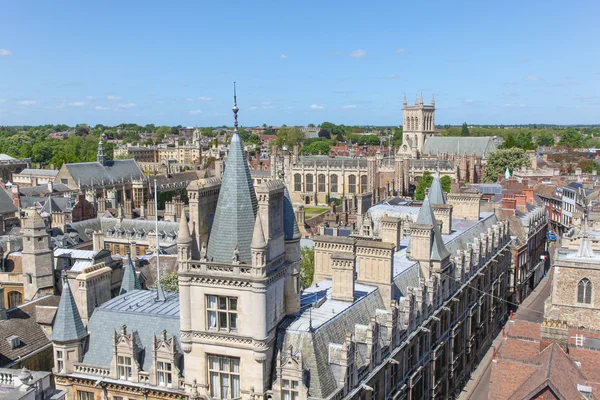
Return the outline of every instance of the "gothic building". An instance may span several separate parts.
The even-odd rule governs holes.
[[[281,180],[273,179],[254,188],[236,128],[222,180],[190,185],[190,193],[198,195],[190,208],[190,222],[182,212],[177,239],[179,294],[163,292],[160,286],[155,290],[138,290],[133,279],[122,294],[96,308],[85,329],[70,291],[65,289],[56,319],[65,330],[54,339],[56,386],[69,391],[70,398],[187,399],[267,399],[282,400],[384,398],[394,395],[398,399],[447,398],[460,387],[467,374],[486,350],[507,312],[502,298],[507,288],[510,239],[507,226],[492,213],[479,212],[480,195],[473,193],[443,195],[438,178],[414,220],[406,221],[390,216],[382,216],[376,236],[315,238],[315,283],[304,291],[300,289],[300,237],[287,189]],[[238,108],[234,106],[236,127]]]
[[[276,153],[271,156],[272,177],[278,177],[281,170],[285,171],[286,181],[293,202],[307,204],[326,204],[328,198],[351,198],[359,194],[368,192],[373,193],[373,198],[376,203],[392,195],[405,196],[410,194],[411,185],[415,185],[425,172],[438,171],[442,176],[446,175],[457,181],[464,182],[477,183],[481,181],[488,155],[497,149],[491,137],[441,137],[435,135],[435,98],[430,105],[424,104],[423,98],[417,98],[414,105],[408,105],[405,96],[403,111],[403,141],[393,157],[385,157],[380,153],[370,157],[353,157],[299,156],[299,150],[296,146],[291,154],[284,148],[278,161]]]

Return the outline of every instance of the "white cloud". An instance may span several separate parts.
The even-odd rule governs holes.
[[[101,106],[95,106],[95,110],[107,110],[111,109],[109,107]]]
[[[107,98],[107,100],[121,100],[122,98],[121,96],[109,95],[105,98]]]
[[[391,74],[385,77],[388,79],[397,79],[398,77],[399,76],[395,74]]]
[[[321,110],[325,108],[324,106],[315,104],[313,104],[309,106],[309,109],[314,110]]]
[[[213,100],[212,97],[206,97],[202,96],[197,98],[199,99],[197,100],[205,102],[207,101],[211,101]]]
[[[273,103],[270,101],[264,101],[260,103],[263,105],[270,105]]]
[[[86,99],[91,101],[96,100],[96,97],[92,96],[86,96]]]
[[[507,108],[522,108],[526,107],[526,105],[521,103],[522,104],[516,104],[509,103],[502,105]]]
[[[85,105],[85,103],[81,101],[77,101],[79,102],[74,102],[68,103],[69,106],[74,107],[81,107]]]
[[[286,58],[287,60],[287,55],[283,54],[280,56],[280,58],[285,60]]]
[[[407,54],[407,50],[403,48],[398,48],[396,51],[397,54],[401,55],[405,55]]]
[[[7,50],[9,49],[0,48],[0,56],[8,56],[12,55],[11,51]]]
[[[26,106],[37,104],[35,100],[21,100],[23,101],[19,101],[18,104]]]
[[[529,75],[524,78],[524,80],[529,81],[541,81],[542,79],[542,78],[536,75]]]
[[[363,58],[367,56],[367,52],[365,50],[361,49],[358,49],[351,52],[350,52],[349,56],[352,58],[357,58],[355,59]]]
[[[136,104],[134,103],[127,103],[123,104],[119,104],[118,107],[121,108],[131,108],[136,106]]]
[[[200,114],[203,112],[200,110],[193,110],[189,112],[191,113],[189,114],[195,115]]]
[[[349,105],[345,105],[341,108],[346,109],[354,109],[358,106],[351,104]]]

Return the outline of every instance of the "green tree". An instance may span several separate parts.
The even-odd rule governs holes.
[[[160,280],[161,284],[163,290],[172,293],[179,293],[178,280],[178,276],[177,271],[171,271],[161,276]],[[157,288],[157,284],[155,281],[151,286],[152,290]]]
[[[555,142],[554,140],[554,136],[552,133],[546,132],[542,132],[536,136],[536,141],[537,145],[542,146],[553,146]]]
[[[500,147],[504,149],[508,149],[512,148],[517,147],[517,143],[516,140],[515,135],[511,134],[509,134],[505,139],[501,146]]]
[[[300,276],[302,288],[305,289],[309,287],[312,283],[314,278],[314,250],[310,248],[306,247],[301,247],[301,255],[300,268],[301,266]]]
[[[272,142],[279,147],[286,145],[290,148],[297,144],[301,144],[304,140],[304,135],[300,128],[296,126],[292,127],[283,127],[278,130],[277,134],[277,138]]]
[[[442,189],[445,193],[449,193],[451,190],[451,179],[449,176],[445,175],[440,178],[440,182],[442,187]]]
[[[584,143],[584,138],[582,134],[573,128],[567,128],[560,136],[559,145],[564,145],[568,147],[575,148],[583,147]]]
[[[468,126],[466,122],[465,122],[462,124],[461,133],[460,135],[464,137],[470,136],[469,131],[469,130]]]
[[[414,198],[416,200],[422,201],[425,197],[426,189],[430,187],[432,183],[433,179],[432,175],[429,171],[425,171],[419,182],[415,191]]]
[[[490,154],[488,158],[484,176],[484,182],[496,182],[499,174],[503,174],[508,167],[511,172],[514,170],[530,164],[530,160],[525,150],[518,148],[513,148],[509,149],[502,149]]]
[[[330,144],[328,140],[319,140],[309,143],[311,144],[306,145],[301,148],[301,153],[305,155],[311,154],[312,155],[328,155],[331,149]]]
[[[259,135],[255,134],[251,134],[247,139],[245,142],[245,144],[252,144],[259,145],[261,144],[261,140]]]
[[[171,134],[171,128],[167,126],[161,126],[157,128],[156,128],[155,132],[157,135],[158,138],[158,135],[162,135],[163,138],[167,135]]]
[[[393,137],[392,142],[394,146],[399,146],[402,144],[403,138],[403,129],[402,127],[398,127],[393,129]]]

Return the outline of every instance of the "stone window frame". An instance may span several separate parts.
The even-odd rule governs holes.
[[[590,279],[585,277],[578,281],[577,288],[577,303],[579,304],[592,305],[593,301],[592,302],[593,290],[593,285]]]
[[[296,173],[295,175],[294,173],[294,191],[297,192],[302,192],[302,176],[300,173]]]
[[[368,192],[368,176],[366,175],[361,175],[359,181],[359,183],[360,193],[364,193]]]
[[[359,193],[357,191],[357,179],[356,175],[352,174],[348,176],[348,193],[353,194]]]
[[[281,392],[281,400],[299,400],[300,390],[300,381],[296,379],[282,379]]]
[[[57,371],[57,373],[62,373],[64,370],[64,351],[65,350],[61,349],[55,351],[55,356]]]
[[[306,174],[305,179],[305,191],[308,192],[313,192],[314,190],[314,178],[313,174]]]
[[[206,328],[208,331],[229,332],[227,333],[234,332],[235,333],[239,331],[240,308],[239,305],[239,297],[213,294],[206,294]],[[226,314],[226,327],[222,329],[220,319],[222,314]],[[221,298],[226,298],[225,304],[226,308],[220,308],[219,302]],[[232,328],[231,317],[235,315],[235,328]],[[215,298],[215,303],[214,307],[211,306],[211,298]],[[231,300],[235,300],[235,308],[231,308]],[[212,326],[211,319],[211,315],[214,315],[214,327]]]
[[[241,398],[241,359],[238,357],[233,357],[215,354],[207,354],[206,360],[207,366],[207,374],[208,390],[210,398],[229,399],[236,399]],[[225,398],[221,393],[221,384],[223,375],[227,375],[228,377],[230,391]],[[232,376],[238,376],[238,390],[239,392],[237,396],[233,397],[231,391],[233,381]],[[219,383],[217,387],[218,392],[214,391],[213,390],[212,380],[213,374],[217,374],[217,379]],[[212,368],[211,364],[215,358],[218,365],[218,369]],[[235,361],[237,361],[237,371],[233,371],[235,365]],[[227,370],[224,367],[223,361],[227,361]]]
[[[317,177],[317,189],[318,193],[325,193],[326,191],[326,175],[321,173]]]
[[[117,375],[118,379],[123,380],[133,380],[133,361],[131,355],[122,354],[124,355],[117,354]]]
[[[330,177],[330,192],[334,193],[338,193],[339,191],[339,184],[338,175],[334,174],[333,173]]]

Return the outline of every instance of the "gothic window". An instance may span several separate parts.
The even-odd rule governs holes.
[[[319,176],[318,174],[318,192],[322,193],[326,192],[326,177],[324,174],[320,174]]]
[[[330,191],[334,193],[337,193],[338,191],[338,176],[336,175],[331,175],[330,180]]]
[[[367,192],[368,190],[368,179],[366,175],[364,175],[360,177],[360,192],[363,193]]]
[[[240,381],[239,358],[234,358],[212,355],[208,357],[208,366],[210,382],[209,383],[211,397],[221,399],[232,399],[240,397]]]
[[[301,192],[302,190],[302,178],[301,174],[294,174],[294,191],[297,192]]]
[[[57,370],[59,373],[64,371],[64,358],[63,351],[59,350],[56,351]]]
[[[591,304],[592,284],[590,280],[586,278],[584,278],[579,281],[578,286],[578,292],[577,299],[578,303]]]
[[[281,400],[298,400],[299,396],[299,382],[294,380],[283,379],[282,384],[282,393]]]
[[[313,175],[311,174],[307,174],[305,179],[306,185],[306,192],[313,192],[314,188],[313,187]]]
[[[208,328],[210,329],[229,332],[232,331],[237,331],[238,323],[237,297],[218,296],[210,295],[207,298],[207,308]]]
[[[119,379],[126,380],[131,380],[132,376],[132,361],[131,357],[125,356],[118,356],[117,361],[118,373]]]
[[[157,361],[157,379],[158,385],[167,387],[171,387],[172,383],[172,379],[173,371],[172,364],[168,362]]]
[[[11,291],[8,295],[8,309],[10,309],[20,305],[23,303],[22,294],[19,292],[15,291]]]
[[[356,176],[354,175],[349,175],[348,180],[348,189],[349,193],[353,194],[356,193]]]

